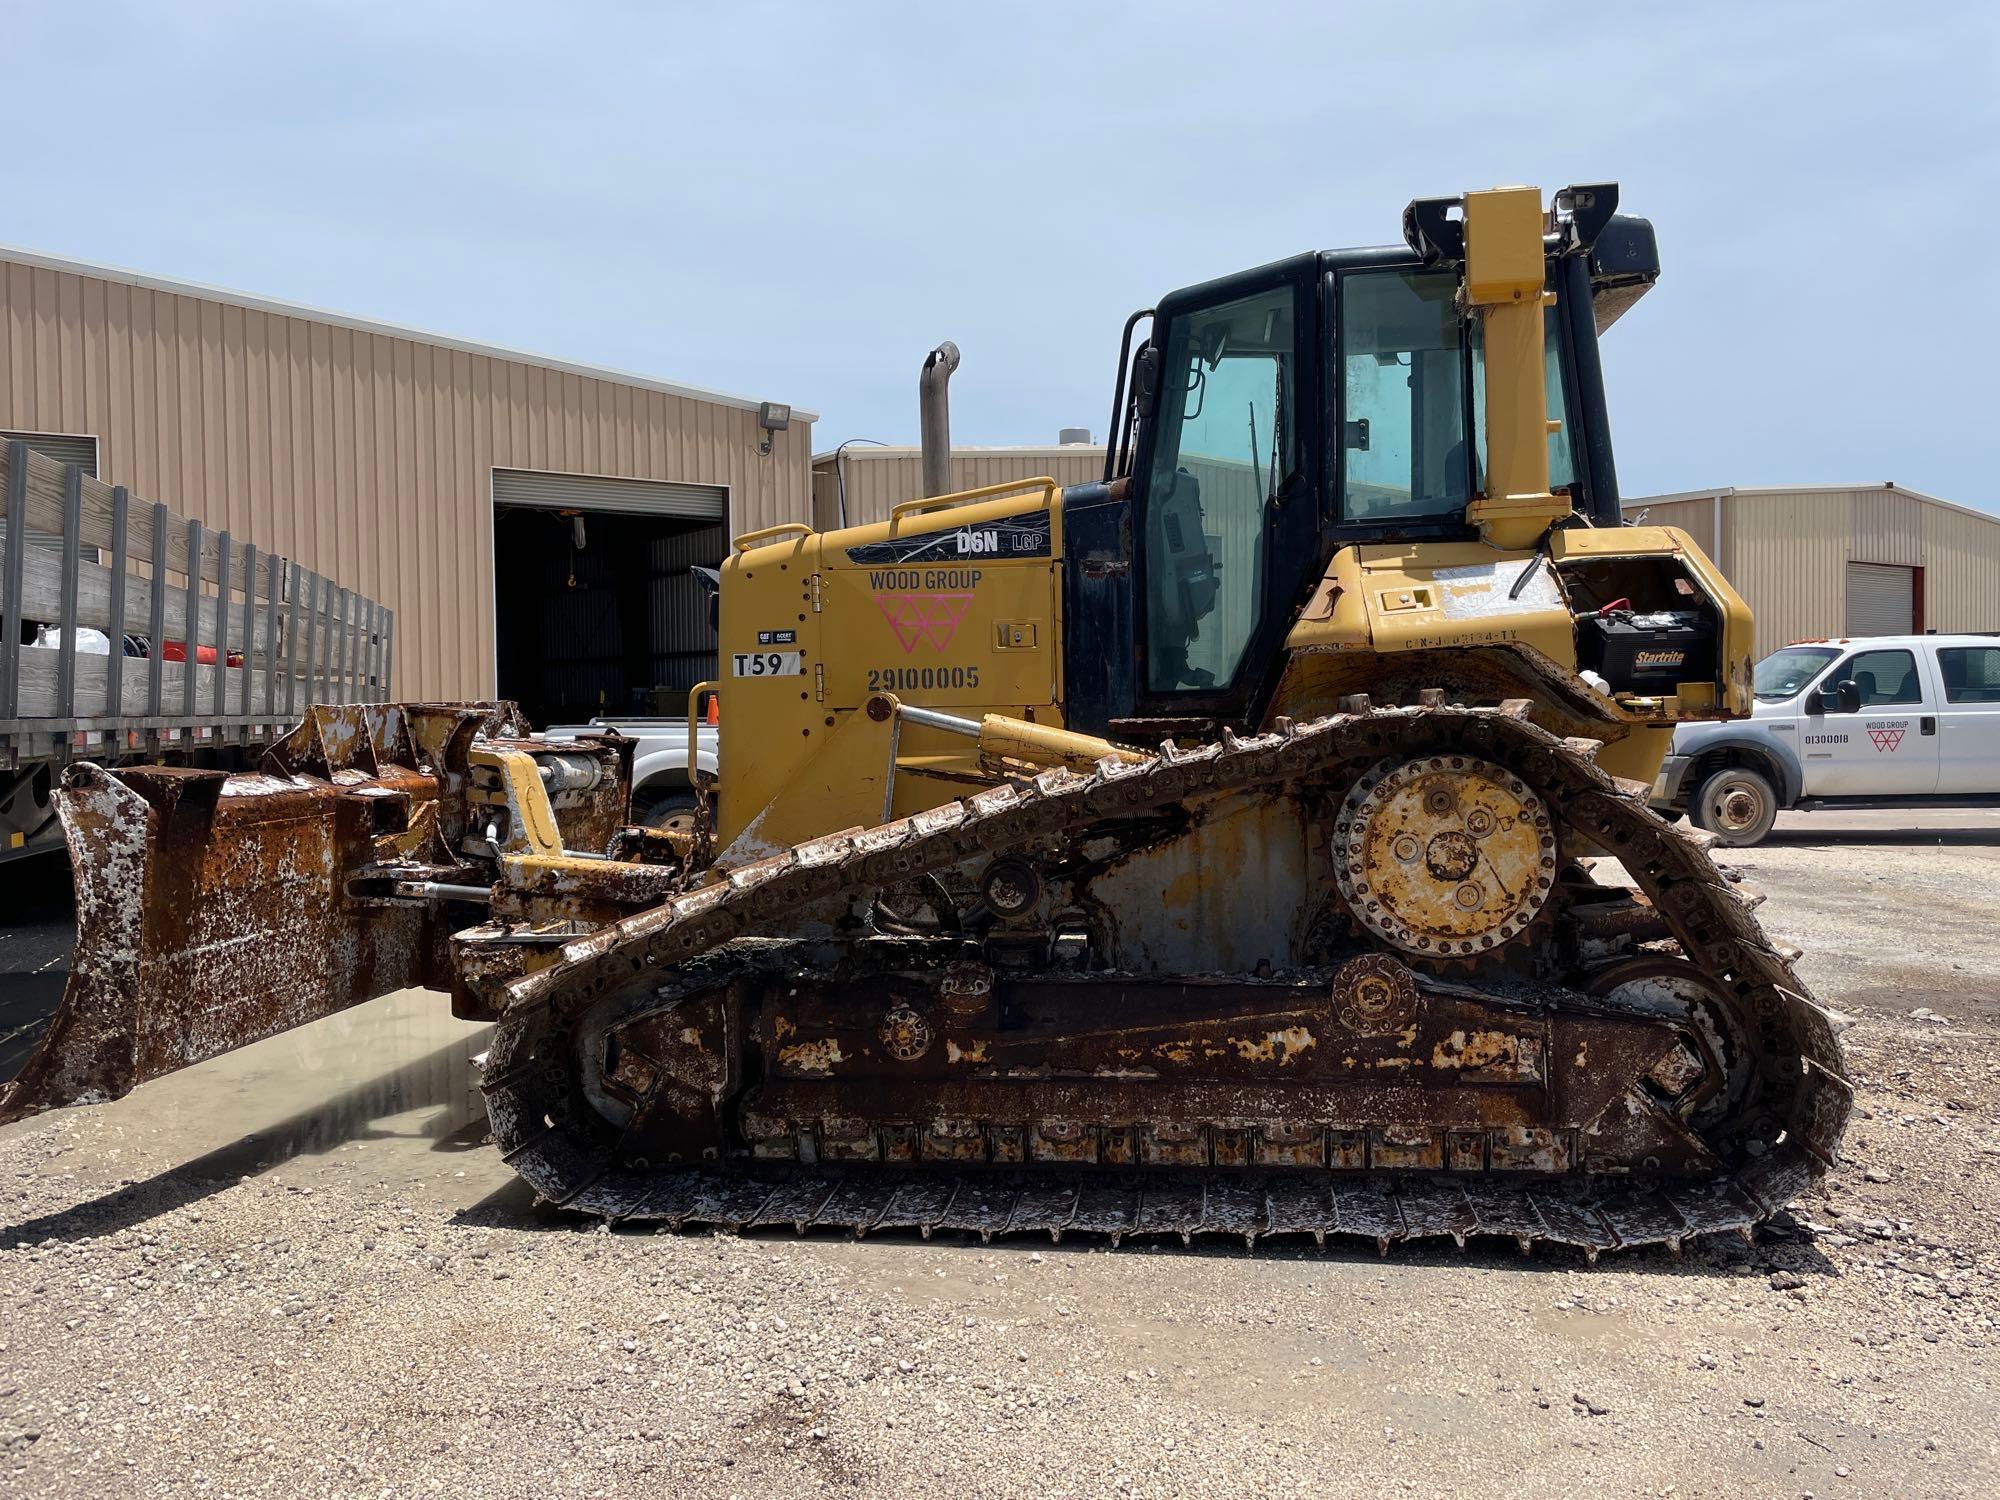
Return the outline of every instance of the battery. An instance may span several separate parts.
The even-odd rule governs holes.
[[[1713,681],[1716,674],[1716,628],[1697,611],[1659,611],[1644,614],[1621,610],[1586,616],[1579,621],[1579,664],[1593,669],[1608,682],[1614,692],[1627,691],[1652,696],[1670,695],[1679,683]]]

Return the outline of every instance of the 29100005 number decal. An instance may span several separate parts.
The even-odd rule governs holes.
[[[959,667],[895,667],[867,670],[868,690],[897,692],[930,689],[955,689],[978,688],[980,679],[978,666]]]
[[[732,654],[732,675],[738,677],[763,677],[800,676],[804,674],[803,652],[758,651]]]

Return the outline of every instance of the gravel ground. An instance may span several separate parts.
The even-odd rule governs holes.
[[[956,1493],[975,1496],[1309,1494],[1990,1495],[2000,1491],[1995,1385],[2000,1322],[2000,956],[1993,944],[2000,816],[1966,815],[1947,834],[1912,835],[1889,819],[1788,817],[1771,845],[1735,856],[1822,998],[1856,1018],[1847,1040],[1861,1104],[1844,1167],[1789,1230],[1602,1262],[1487,1245],[1460,1251],[1170,1249],[605,1233],[535,1209],[487,1149],[468,1096],[469,1060],[484,1034],[442,1018],[432,997],[399,996],[153,1085],[118,1104],[69,1111],[0,1131],[0,1490],[27,1495],[740,1495]]]

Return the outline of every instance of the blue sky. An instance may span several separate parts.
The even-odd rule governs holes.
[[[959,442],[1048,442],[1064,424],[1105,428],[1118,332],[1126,313],[1177,286],[1309,248],[1394,241],[1407,199],[1505,182],[1622,181],[1625,207],[1655,220],[1665,267],[1661,284],[1606,340],[1606,366],[1623,488],[1629,495],[1705,485],[1887,480],[2000,510],[1996,300],[1991,269],[2000,241],[2000,6],[1813,3],[1655,7],[1196,4],[986,5],[32,4],[8,0],[9,187],[0,240],[774,399],[820,410],[816,448],[851,437],[914,441],[918,364],[939,338],[960,344],[953,431]]]

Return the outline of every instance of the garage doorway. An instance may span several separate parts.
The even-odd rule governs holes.
[[[718,566],[727,551],[727,492],[723,488],[495,468],[493,474],[497,684],[500,697],[518,702],[536,728],[599,717],[673,717],[684,713],[688,688],[715,675],[717,641],[705,588],[690,568]]]
[[[1851,562],[1846,565],[1846,593],[1845,634],[1850,637],[1912,634],[1921,631],[1921,568]]]

